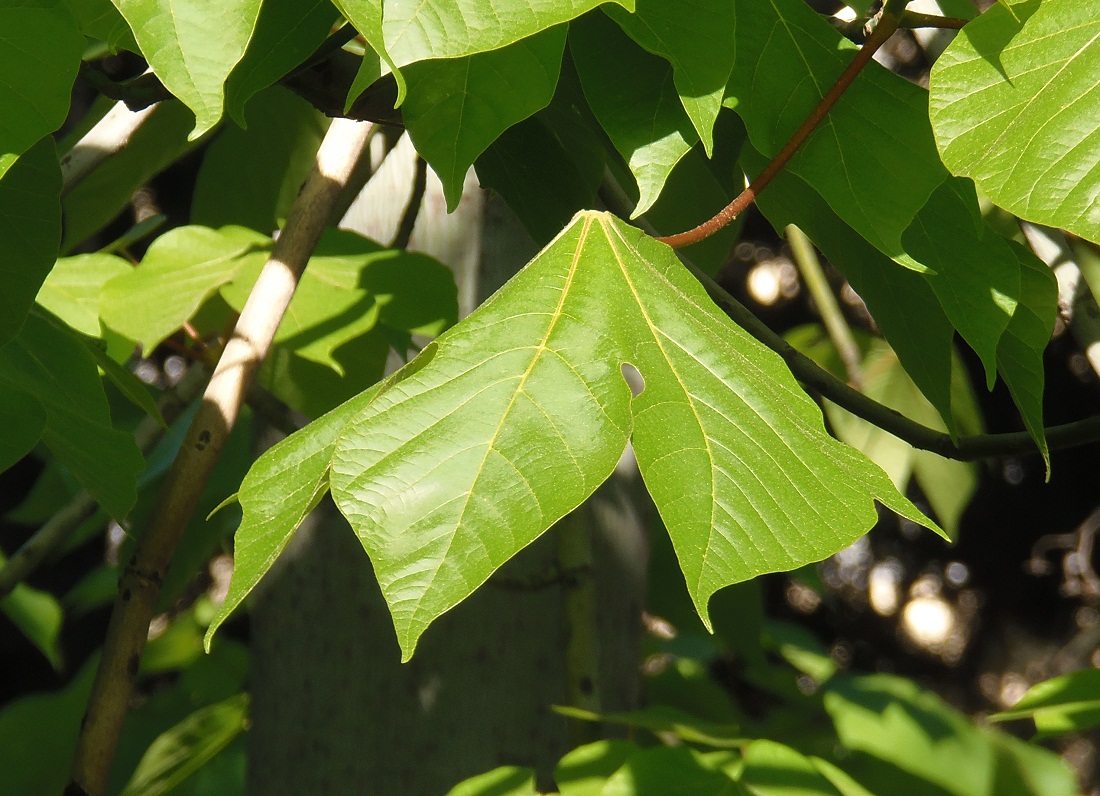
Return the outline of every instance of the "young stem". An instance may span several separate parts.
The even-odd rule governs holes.
[[[884,12],[874,30],[856,56],[782,149],[740,195],[711,219],[686,232],[656,238],[674,249],[696,243],[716,233],[733,221],[754,202],[757,197],[793,156],[825,117],[877,51],[898,28],[898,15]]]
[[[124,567],[100,662],[79,737],[67,796],[100,796],[105,790],[126,709],[130,702],[159,589],[176,548],[226,440],[235,423],[248,388],[268,350],[308,260],[330,216],[333,206],[362,152],[373,125],[336,118],[331,125],[317,153],[315,165],[292,208],[285,227],[240,316],[233,335],[222,354],[182,446],[166,478],[149,526],[141,537],[134,555]]]
[[[829,284],[811,241],[798,227],[792,224],[786,227],[787,239],[804,282],[816,306],[825,328],[844,365],[850,386],[863,392],[862,355],[860,349],[844,317],[843,313]]]

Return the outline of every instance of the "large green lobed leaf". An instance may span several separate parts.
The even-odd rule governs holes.
[[[992,200],[1020,217],[1065,229],[1100,243],[1100,79],[1100,17],[1094,0],[1031,0],[1011,6],[997,4],[965,27],[938,60],[931,73],[930,115],[944,163],[955,173],[971,177]]]
[[[781,361],[718,311],[668,248],[608,215],[585,212],[498,294],[413,362],[419,369],[376,398],[349,424],[336,444],[331,476],[334,497],[370,555],[407,659],[429,623],[466,597],[503,563],[585,499],[611,473],[631,434],[642,472],[671,536],[696,607],[706,623],[708,598],[723,586],[825,557],[853,541],[875,522],[874,500],[932,527],[896,490],[882,471],[825,433],[818,409],[800,389]],[[635,366],[646,384],[634,399],[619,369],[625,362]]]
[[[261,0],[222,0],[214,4],[197,0],[112,0],[129,24],[144,55],[155,73],[169,91],[185,103],[195,114],[195,126],[188,138],[196,139],[220,121],[224,107],[224,89],[227,78],[244,55],[260,12]]]

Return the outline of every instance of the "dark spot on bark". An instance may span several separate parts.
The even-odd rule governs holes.
[[[586,696],[590,696],[593,692],[594,687],[591,678],[585,676],[580,679],[579,684],[580,691]]]
[[[136,679],[139,671],[139,654],[132,654],[127,665],[127,671],[132,679]]]
[[[211,440],[211,434],[209,430],[204,429],[200,433],[195,447],[200,451],[204,450]]]
[[[63,792],[63,796],[89,796],[88,792],[80,785],[74,781],[70,781]]]
[[[124,602],[128,602],[131,598],[131,592],[129,588],[124,588],[121,593],[121,598]]]

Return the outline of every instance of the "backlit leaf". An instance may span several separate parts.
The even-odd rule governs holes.
[[[667,60],[673,65],[675,86],[685,110],[692,121],[709,157],[713,151],[713,127],[722,103],[735,56],[734,0],[705,0],[693,3],[688,14],[679,4],[658,0],[637,0],[634,14],[612,5],[604,6],[606,11],[642,48]]]
[[[1073,732],[1080,732],[1100,724],[1100,669],[1084,669],[1069,674],[1049,679],[1032,686],[1012,708],[992,715],[990,720],[1007,721],[1029,718],[1033,719],[1040,735],[1046,737]]]
[[[489,302],[427,349],[418,370],[379,396],[348,425],[336,446],[331,478],[334,497],[371,557],[407,659],[428,623],[472,593],[493,571],[586,498],[611,473],[631,435],[642,474],[669,531],[697,609],[706,623],[708,597],[725,585],[822,558],[854,540],[875,522],[874,499],[919,522],[929,524],[894,488],[882,471],[824,433],[819,412],[777,357],[725,318],[668,248],[605,214],[584,213]],[[637,368],[646,384],[633,401],[619,367],[625,362]]]
[[[930,116],[944,163],[956,173],[973,178],[990,199],[1020,217],[1069,230],[1100,243],[1100,107],[1100,16],[1093,0],[1032,0],[1010,6],[998,4],[967,25],[934,65],[931,76]]]
[[[188,140],[195,140],[221,120],[224,107],[224,89],[227,78],[244,54],[257,22],[262,0],[224,0],[215,4],[197,0],[113,0],[131,28],[144,56],[167,89],[186,104],[195,113],[195,125]]]
[[[109,254],[85,254],[57,260],[38,293],[37,302],[77,331],[92,337],[99,337],[102,333],[100,322],[100,292],[104,284],[111,279],[131,271],[132,267],[123,259]]]
[[[187,226],[171,230],[155,240],[138,267],[106,283],[101,294],[101,310],[104,323],[124,336],[141,344],[146,352],[150,351],[192,317],[203,302],[250,260],[264,260],[267,256],[260,247],[270,244],[270,238],[242,227],[226,227],[217,231],[202,226]]]

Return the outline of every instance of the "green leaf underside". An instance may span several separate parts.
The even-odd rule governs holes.
[[[155,240],[138,267],[107,282],[99,296],[103,322],[119,333],[139,343],[149,352],[191,318],[205,300],[221,286],[232,279],[240,268],[253,259],[264,261],[267,255],[257,247],[270,245],[270,238],[242,227],[226,227],[216,231],[202,226],[187,226],[171,230]]]
[[[215,631],[260,581],[289,541],[293,533],[327,490],[327,476],[337,436],[350,419],[372,400],[381,389],[380,385],[355,397],[278,443],[258,459],[241,484],[239,497],[244,517],[234,538],[234,569],[228,594],[210,625],[204,639],[208,652]]]
[[[396,106],[400,106],[404,100],[406,92],[406,84],[403,74],[387,49],[383,33],[383,15],[382,0],[333,0],[334,4],[355,27],[379,57],[393,72],[397,85]],[[364,58],[346,101],[346,108],[350,108],[354,101],[365,88],[381,75],[381,64],[367,54]]]
[[[225,82],[244,54],[257,22],[262,0],[224,0],[215,4],[196,0],[112,0],[129,24],[144,55],[166,88],[188,106],[195,114],[195,125],[188,139],[194,140],[217,124],[223,114]]]
[[[25,0],[0,6],[0,177],[4,172],[3,155],[22,154],[38,141],[61,126],[69,109],[71,91],[84,47],[84,39],[66,10],[50,0]]]
[[[114,518],[123,519],[136,500],[136,478],[145,465],[131,435],[113,429],[101,380],[90,352],[64,325],[50,318],[40,310],[33,310],[18,337],[0,349],[0,390],[14,389],[32,396],[45,412],[46,420],[41,439],[55,456]]]
[[[669,249],[607,215],[583,212],[555,241],[488,303],[437,341],[426,364],[374,400],[344,430],[333,457],[331,480],[334,497],[366,548],[392,613],[406,660],[427,624],[466,597],[503,563],[585,499],[611,473],[631,434],[641,470],[671,535],[695,605],[706,623],[708,597],[725,585],[825,557],[861,535],[876,521],[873,498],[919,523],[934,527],[900,496],[882,471],[824,433],[819,412],[778,359],[721,314]],[[636,366],[647,386],[634,400],[619,369],[624,362]]]
[[[52,138],[46,137],[13,162],[0,151],[0,273],[5,287],[0,293],[0,345],[13,338],[18,332],[57,256],[61,235],[61,209],[60,204],[61,174]],[[2,168],[6,160],[10,164],[7,169]]]
[[[698,136],[680,101],[674,82],[673,70],[667,61],[642,50],[607,17],[597,14],[574,23],[570,31],[570,50],[588,103],[616,149],[627,163],[638,187],[639,199],[633,214],[636,218],[654,204],[673,169],[698,140]]]
[[[477,158],[506,129],[544,108],[553,96],[560,70],[567,26],[559,25],[500,49],[456,59],[435,59],[410,65],[405,69],[408,95],[402,107],[404,122],[418,152],[431,165],[443,184],[449,212],[457,206],[467,171]]]
[[[664,0],[637,0],[635,12],[631,14],[619,7],[611,5],[604,6],[604,11],[622,27],[625,32],[647,51],[665,58],[673,66],[675,85],[682,103],[709,157],[713,151],[713,127],[720,109],[735,56],[734,0],[705,0],[693,3],[689,13],[677,3],[669,3]]]
[[[938,60],[931,74],[930,116],[944,162],[953,172],[971,177],[994,202],[1024,218],[1065,229],[1100,243],[1100,82],[1100,17],[1092,0],[1031,0],[1011,8],[996,4],[966,27]]]
[[[939,158],[927,116],[927,93],[875,64],[868,65],[786,167],[810,184],[845,222],[885,254],[916,270],[925,270],[905,250],[900,237],[947,172]],[[729,84],[729,94],[737,100],[735,109],[744,119],[752,145],[766,156],[773,157],[805,119],[851,59],[852,47],[801,0],[737,0],[737,58]]]
[[[385,0],[383,29],[386,48],[398,66],[404,66],[413,62],[433,58],[454,58],[497,49],[574,18],[600,5],[607,0]],[[634,6],[633,0],[611,0],[632,12]],[[342,0],[351,12],[351,0]],[[376,5],[368,0],[358,0],[361,4]],[[353,14],[352,21],[358,24]]]

